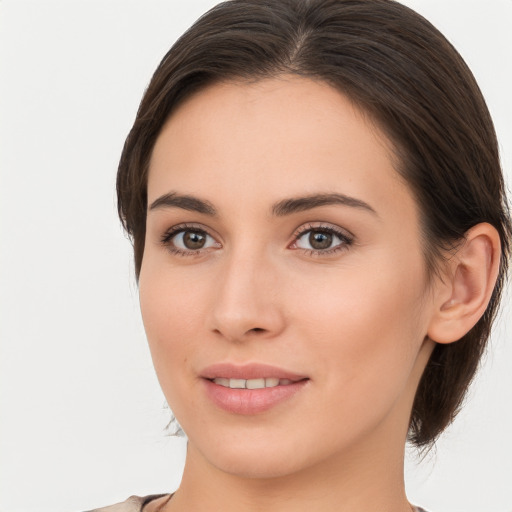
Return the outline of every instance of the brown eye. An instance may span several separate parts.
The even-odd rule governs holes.
[[[187,249],[192,250],[197,250],[203,248],[206,242],[206,238],[205,234],[198,232],[188,231],[183,233],[183,244]]]
[[[179,251],[192,253],[219,246],[219,245],[214,238],[204,231],[196,229],[181,229],[165,236],[162,242],[171,249],[175,249]]]
[[[299,233],[293,246],[295,249],[304,249],[311,252],[312,251],[317,255],[325,254],[326,255],[336,252],[339,250],[348,248],[352,243],[353,239],[341,231],[334,228],[320,226],[316,228],[312,227]]]
[[[330,248],[333,241],[333,237],[332,233],[325,232],[319,231],[311,231],[309,235],[309,243],[312,248],[316,250],[322,250]]]

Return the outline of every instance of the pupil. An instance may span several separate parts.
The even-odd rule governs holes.
[[[184,245],[189,249],[194,250],[201,249],[205,244],[206,238],[203,234],[196,232],[189,232],[184,233],[183,241]]]
[[[315,249],[326,249],[330,247],[332,243],[332,234],[324,232],[311,232],[309,236],[309,242],[311,246]]]

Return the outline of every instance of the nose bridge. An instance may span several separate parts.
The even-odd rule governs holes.
[[[257,332],[268,336],[277,334],[282,329],[283,321],[279,305],[275,279],[275,271],[271,259],[265,250],[255,250],[254,243],[232,249],[223,259],[218,277],[218,293],[214,299],[213,310],[213,329],[229,339],[236,340]]]

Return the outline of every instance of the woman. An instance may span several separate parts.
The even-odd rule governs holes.
[[[464,61],[437,30],[410,9],[388,0],[234,1],[221,4],[201,18],[164,57],[146,92],[121,157],[117,183],[120,217],[133,242],[143,319],[157,375],[169,405],[189,440],[182,484],[174,494],[130,499],[108,511],[263,510],[420,511],[408,502],[402,478],[405,440],[429,448],[457,413],[484,350],[506,276],[511,228],[493,125],[480,92]]]

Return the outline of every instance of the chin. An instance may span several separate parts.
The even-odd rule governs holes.
[[[220,471],[243,478],[254,479],[267,479],[283,477],[296,473],[318,462],[322,458],[320,450],[316,449],[312,454],[297,447],[301,445],[294,436],[276,435],[264,430],[258,433],[245,431],[245,435],[230,435],[226,433],[221,436],[219,431],[210,432],[211,436],[202,436],[198,444],[194,443],[194,435],[189,441],[193,446],[188,447],[201,452],[203,458]],[[303,448],[307,448],[310,443],[302,441]]]
[[[300,471],[305,465],[298,460],[292,460],[285,454],[275,452],[271,454],[261,452],[252,454],[245,453],[243,457],[228,450],[220,456],[213,458],[209,461],[223,472],[243,478],[252,479],[273,479],[286,476]]]

